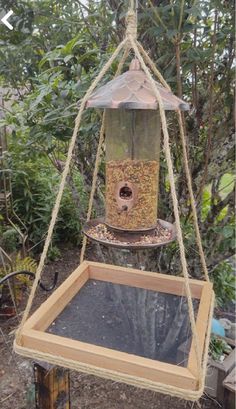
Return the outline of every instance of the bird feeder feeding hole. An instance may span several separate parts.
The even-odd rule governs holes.
[[[124,200],[131,200],[133,196],[133,192],[131,188],[129,187],[127,183],[126,182],[124,186],[120,188],[119,195],[120,198]]]

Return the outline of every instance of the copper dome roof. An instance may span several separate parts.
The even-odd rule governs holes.
[[[126,72],[96,90],[87,102],[87,107],[104,108],[111,108],[115,109],[119,108],[130,109],[149,109],[156,110],[158,104],[149,80],[144,72],[140,69],[140,65],[137,59],[135,59],[131,62],[129,71]],[[165,111],[166,110],[189,110],[189,104],[176,97],[173,93],[156,81],[156,85],[161,95]]]

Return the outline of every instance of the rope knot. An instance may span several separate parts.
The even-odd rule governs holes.
[[[133,10],[129,10],[126,16],[126,35],[127,37],[130,36],[134,39],[138,38],[137,37],[137,19],[136,14]]]

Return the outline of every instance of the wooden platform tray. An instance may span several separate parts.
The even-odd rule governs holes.
[[[168,294],[175,296],[185,297],[185,287],[183,278],[120,267],[92,262],[84,261],[67,279],[38,309],[28,320],[24,325],[20,346],[15,342],[15,350],[19,354],[75,369],[107,378],[112,379],[148,389],[165,391],[164,385],[170,385],[182,391],[198,391],[199,385],[197,374],[197,365],[194,347],[192,342],[186,367],[156,360],[81,341],[64,336],[49,333],[48,329],[73,299],[83,288],[89,280],[116,284]],[[196,323],[201,353],[208,347],[205,343],[206,334],[209,330],[210,314],[213,292],[211,283],[190,279],[192,298],[199,300]]]

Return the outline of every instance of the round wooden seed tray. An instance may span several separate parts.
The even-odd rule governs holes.
[[[97,219],[93,219],[86,223],[83,229],[83,233],[91,240],[107,246],[118,248],[127,249],[143,249],[156,248],[170,243],[176,239],[176,230],[174,225],[166,221],[159,219],[157,221],[156,227],[150,230],[134,232],[128,231],[124,231],[111,228],[107,226],[103,218],[99,218]]]

